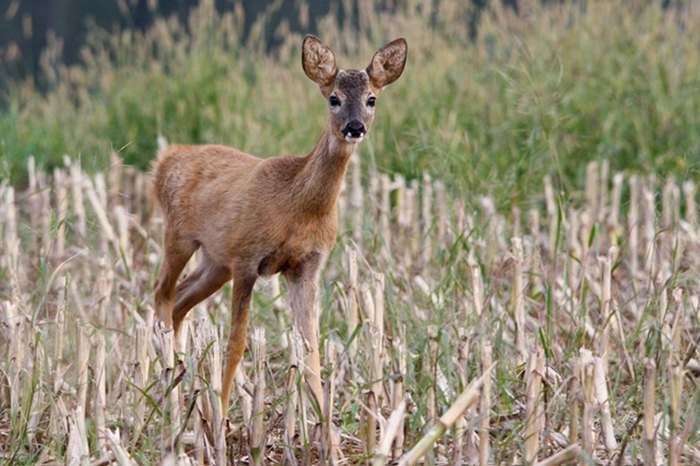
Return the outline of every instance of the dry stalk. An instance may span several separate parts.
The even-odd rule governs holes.
[[[88,367],[90,352],[89,328],[78,322],[77,329],[77,335],[78,339],[77,344],[77,400],[78,407],[80,407],[83,414],[87,412],[87,401],[88,379],[89,374]]]
[[[61,390],[62,378],[59,374],[61,365],[63,360],[63,353],[65,325],[65,319],[67,296],[67,278],[64,276],[58,280],[58,294],[55,319],[56,334],[54,342],[54,352],[53,365],[54,379],[58,384],[54,383],[53,390],[56,395]]]
[[[496,362],[476,380],[471,383],[457,398],[450,408],[442,415],[438,421],[410,451],[399,460],[398,466],[410,466],[416,464],[434,443],[439,438],[443,435],[446,430],[450,428],[463,413],[478,399],[480,390],[485,379],[490,377]]]
[[[66,293],[67,289],[65,276],[59,279],[58,293],[56,311],[54,322],[56,330],[53,353],[51,375],[52,396],[54,401],[51,405],[50,432],[52,438],[57,439],[61,437],[63,432],[67,432],[67,423],[68,413],[66,408],[64,399],[61,395],[65,371],[63,358],[66,304]]]
[[[106,243],[101,245],[101,251],[106,252],[107,244],[112,244],[113,246],[116,257],[120,257],[121,254],[119,248],[118,238],[109,220],[106,212],[97,192],[97,188],[94,186],[89,178],[86,175],[83,180],[83,186],[91,205],[93,208],[100,224],[101,230],[100,241]],[[96,177],[96,181],[101,178]]]
[[[601,271],[601,284],[600,309],[602,326],[597,343],[597,350],[598,356],[602,361],[604,372],[607,373],[607,364],[609,348],[609,326],[615,323],[611,321],[615,318],[611,314],[611,264],[610,257],[606,256],[599,256],[598,260]]]
[[[428,391],[427,416],[429,420],[434,421],[438,419],[437,405],[438,360],[439,349],[438,338],[439,333],[437,325],[429,325],[427,329],[428,341],[428,347],[430,358],[430,366],[431,382]]]
[[[135,356],[134,363],[134,385],[142,390],[145,390],[148,382],[148,372],[150,364],[150,360],[148,352],[148,346],[151,335],[151,329],[145,325],[138,325],[136,329]],[[146,400],[140,391],[134,390],[134,432],[140,432],[144,426],[145,402]]]
[[[89,466],[90,462],[90,453],[88,447],[87,436],[85,426],[84,414],[78,405],[69,417],[68,438],[66,449],[64,455],[66,459],[66,464],[73,466]]]
[[[430,176],[427,172],[423,172],[422,201],[421,205],[422,209],[422,228],[421,235],[423,239],[422,243],[420,264],[421,263],[424,270],[428,265],[432,256],[432,242],[430,236],[433,221],[432,210],[433,197],[432,180]]]
[[[79,160],[72,162],[68,156],[64,156],[64,163],[69,171],[70,178],[72,209],[75,219],[74,223],[77,236],[76,240],[79,246],[85,246],[87,237],[86,216],[83,195],[83,177]]]
[[[547,217],[549,230],[548,231],[548,242],[549,258],[551,263],[554,263],[554,259],[556,254],[557,230],[557,209],[554,192],[550,175],[546,175],[544,178],[545,193]]]
[[[381,256],[387,264],[391,261],[392,250],[391,246],[393,234],[392,235],[390,218],[391,210],[390,199],[391,185],[391,181],[388,175],[382,174],[380,180],[381,195],[380,204],[379,227],[381,239]]]
[[[394,408],[390,417],[387,422],[376,453],[374,457],[373,466],[384,466],[391,455],[391,447],[397,435],[400,431],[403,425],[403,418],[405,414],[406,404],[406,399],[400,401],[398,405]]]
[[[110,298],[114,283],[114,272],[104,257],[100,257],[98,260],[99,273],[96,282],[98,305],[98,315],[99,323],[106,326],[111,326],[115,324],[112,322],[108,322],[108,315],[111,316],[115,313],[108,313],[110,306]]]
[[[641,195],[641,183],[639,179],[636,175],[632,175],[629,180],[630,192],[630,205],[628,215],[628,238],[627,242],[629,247],[628,251],[632,278],[634,279],[639,272],[639,264],[638,260],[639,250],[639,233],[640,221],[639,217],[640,213]]]
[[[643,411],[644,412],[643,435],[643,444],[644,464],[648,466],[656,466],[656,456],[655,447],[656,443],[655,414],[656,367],[652,359],[645,359],[644,386]]]
[[[279,275],[273,275],[269,280],[269,290],[271,301],[272,299],[271,305],[276,314],[279,319],[283,319],[287,316],[282,312],[286,310],[285,302],[282,298]],[[286,326],[286,322],[282,322]]]
[[[406,330],[405,325],[399,325],[399,335],[395,336],[392,343],[398,364],[398,374],[392,380],[391,406],[394,411],[398,410],[402,403],[405,403],[406,395],[404,386],[407,367],[407,360],[408,350],[406,346]],[[404,424],[403,417],[399,417],[397,430],[394,436],[394,447],[392,455],[394,459],[398,458],[402,453],[404,444]]]
[[[458,330],[458,334],[460,341],[458,349],[457,368],[461,381],[462,387],[466,387],[468,383],[468,368],[469,346],[469,331],[465,328],[461,326]],[[459,416],[455,422],[455,446],[454,451],[453,464],[462,464],[463,448],[465,438],[465,434],[467,430],[467,424],[465,416]]]
[[[515,345],[520,357],[519,364],[521,364],[528,359],[528,353],[525,332],[524,290],[523,279],[523,251],[521,238],[512,238],[512,250],[514,261],[513,288],[512,289],[512,305],[515,324]]]
[[[604,361],[600,358],[594,358],[595,369],[594,374],[595,392],[596,400],[600,408],[602,417],[600,423],[603,434],[603,442],[610,458],[618,447],[615,437],[610,406],[609,393],[607,387],[607,369]]]
[[[290,364],[287,374],[286,388],[285,415],[285,426],[283,436],[284,449],[283,456],[283,464],[287,466],[295,466],[298,464],[294,452],[294,441],[296,428],[297,400],[298,394],[296,389],[297,385],[298,371],[296,366]]]
[[[613,187],[611,197],[611,203],[610,214],[607,222],[608,228],[611,234],[611,243],[615,245],[618,243],[618,237],[621,233],[620,216],[620,207],[621,203],[622,187],[624,180],[624,175],[621,173],[616,173],[613,178]]]
[[[137,464],[131,457],[121,444],[120,435],[118,429],[115,432],[110,429],[104,428],[98,431],[98,437],[105,439],[104,449],[103,450],[108,449],[114,454],[114,459],[119,466],[136,466]]]
[[[682,365],[671,356],[669,359],[669,411],[670,421],[668,439],[668,466],[676,466],[680,465],[682,451],[680,437],[681,432],[680,425],[680,420],[682,392],[683,379],[682,374]]]
[[[572,374],[569,379],[569,383],[567,397],[569,409],[569,443],[573,445],[578,443],[579,431],[580,405],[581,391],[581,371],[578,356],[571,359],[571,370]]]
[[[448,224],[448,207],[445,195],[445,184],[439,180],[434,183],[435,199],[437,206],[437,244],[438,246],[446,249],[451,247],[449,239],[447,236]]]
[[[597,209],[597,221],[602,224],[604,222],[609,211],[608,200],[608,186],[610,166],[609,159],[604,159],[600,166],[600,174],[599,199]]]
[[[121,253],[119,257],[123,258],[125,267],[130,271],[132,267],[132,254],[133,256],[129,233],[129,215],[126,211],[124,205],[116,205],[113,210],[116,221],[117,229],[117,243]]]
[[[364,208],[363,207],[364,202],[363,189],[361,182],[361,166],[359,154],[355,151],[350,158],[349,164],[350,164],[349,170],[351,174],[351,186],[349,207],[352,211],[352,237],[355,242],[360,242],[362,237]]]
[[[260,465],[264,463],[265,449],[264,415],[265,379],[266,345],[265,331],[264,328],[259,327],[255,327],[251,335],[251,343],[253,356],[254,368],[255,388],[252,406],[252,416],[249,422],[249,447],[252,460],[254,465]]]
[[[300,395],[297,389],[299,376],[300,373],[298,364],[303,356],[303,345],[301,336],[296,328],[292,328],[288,335],[290,353],[289,354],[289,367],[286,382],[286,389],[285,414],[283,440],[285,446],[283,456],[283,464],[287,466],[297,466],[297,461],[294,452],[294,443],[297,419],[297,411]],[[303,432],[303,440],[306,441],[305,426],[302,426]]]
[[[29,209],[29,218],[32,231],[36,232],[40,231],[39,223],[40,221],[41,212],[39,194],[38,196],[39,190],[37,184],[36,169],[34,156],[30,155],[28,158],[28,175],[29,183],[28,190],[30,194],[28,199]],[[39,235],[35,234],[31,236],[29,250],[35,261],[39,259]]]
[[[95,393],[93,408],[93,418],[97,432],[103,432],[106,430],[105,421],[106,395],[106,344],[104,335],[99,331],[95,337],[94,377]],[[102,452],[106,447],[106,438],[102,435],[98,435],[98,442]]]
[[[568,447],[552,456],[544,460],[535,463],[535,466],[558,466],[573,460],[579,458],[580,454],[579,453],[580,448],[578,444],[573,444]]]
[[[685,181],[682,185],[683,194],[684,194],[686,210],[685,213],[685,220],[689,225],[691,230],[696,230],[698,225],[696,199],[695,201],[696,193],[696,186],[694,182],[690,181]]]
[[[531,209],[528,211],[528,215],[530,226],[530,234],[533,239],[533,241],[538,247],[542,247],[541,230],[541,225],[540,214],[537,209]]]
[[[122,184],[121,181],[123,170],[123,162],[116,152],[111,152],[110,157],[110,163],[108,175],[109,194],[109,198],[108,200],[110,209],[113,209],[117,206],[122,206],[121,194],[122,190],[121,188]]]
[[[225,423],[228,413],[223,411],[221,395],[222,389],[222,379],[223,367],[221,357],[222,354],[220,340],[217,331],[212,325],[207,322],[208,336],[207,341],[210,346],[210,350],[207,354],[207,363],[209,367],[210,403],[212,410],[211,424],[213,437],[214,455],[216,459],[216,464],[226,464],[226,443],[225,439],[226,427]]]
[[[346,246],[345,251],[349,281],[346,289],[347,301],[346,309],[347,315],[347,339],[352,340],[349,347],[350,357],[354,362],[357,348],[357,338],[352,338],[357,329],[359,320],[358,297],[359,299],[358,281],[357,251],[351,246]]]
[[[136,170],[133,177],[132,204],[130,211],[139,222],[143,222],[147,227],[151,225],[150,218],[154,210],[154,199],[150,196],[146,196],[147,187],[146,189],[148,175],[140,170]],[[162,234],[162,231],[157,231],[157,233]]]
[[[585,192],[585,208],[590,213],[595,213],[599,211],[599,201],[600,197],[599,192],[599,179],[600,175],[599,166],[597,161],[592,161],[587,164],[586,169]]]
[[[483,382],[482,391],[480,399],[479,441],[479,462],[480,466],[487,466],[490,454],[490,417],[491,393],[491,378],[487,377]],[[481,363],[482,373],[486,369],[492,366],[492,349],[491,345],[487,344],[481,349]],[[464,419],[461,415],[459,419]]]
[[[578,294],[581,281],[581,264],[583,260],[583,249],[579,241],[578,236],[580,229],[578,212],[572,207],[570,207],[568,216],[569,220],[568,225],[567,238],[569,255],[568,260],[568,285],[571,291],[571,300]]]
[[[523,434],[524,443],[525,447],[524,460],[526,464],[532,464],[537,460],[537,456],[540,446],[540,435],[544,424],[543,419],[544,413],[541,396],[542,382],[542,376],[544,373],[544,357],[542,351],[538,350],[537,352],[530,354],[527,363],[525,376],[526,392],[526,398],[525,417],[526,421]]]
[[[419,197],[419,183],[418,179],[412,179],[410,185],[410,190],[407,190],[406,194],[407,198],[407,207],[411,206],[408,211],[410,226],[410,247],[411,259],[416,258],[421,244],[420,218]],[[410,198],[410,204],[408,201]]]
[[[470,256],[468,260],[471,272],[472,282],[472,297],[474,310],[477,316],[481,317],[483,310],[484,303],[483,290],[484,292],[481,270],[479,266],[474,259]]]
[[[246,389],[250,387],[250,380],[249,380],[245,370],[244,364],[239,364],[234,376],[234,382],[239,399],[239,403],[242,411],[245,423],[249,423],[252,416],[253,397],[250,390]]]
[[[579,369],[581,372],[581,383],[583,387],[583,416],[581,428],[582,446],[584,452],[591,458],[593,458],[595,443],[594,421],[595,403],[595,393],[594,364],[592,354],[589,350],[582,348],[579,354]]]
[[[364,404],[360,419],[361,425],[360,429],[362,442],[365,455],[368,459],[375,452],[377,420],[376,416],[378,409],[375,393],[371,390],[366,390],[363,394],[363,402]],[[367,463],[369,465],[369,459]]]
[[[6,220],[5,231],[5,243],[6,247],[5,258],[5,268],[9,274],[10,294],[10,305],[13,309],[11,312],[18,306],[20,295],[20,281],[21,277],[20,256],[20,242],[18,234],[17,221],[17,214],[15,202],[14,191],[13,187],[8,187],[5,194],[5,216]]]
[[[655,192],[649,187],[645,185],[642,189],[642,194],[644,201],[644,253],[645,261],[644,272],[649,281],[654,280],[658,271],[655,260],[656,252],[655,242],[656,236],[655,220],[656,216],[655,201]]]
[[[321,459],[321,464],[333,464],[335,458],[339,457],[340,453],[339,446],[339,438],[336,438],[333,422],[333,402],[335,399],[335,383],[338,353],[336,345],[331,340],[326,340],[324,353],[326,358],[326,365],[329,369],[324,381],[324,405],[322,409],[323,418],[322,423],[322,436]]]
[[[55,243],[53,250],[53,257],[56,262],[62,261],[65,256],[66,234],[66,224],[68,213],[68,196],[66,186],[66,176],[65,171],[59,168],[54,168],[54,184],[56,191],[57,228],[56,232]]]

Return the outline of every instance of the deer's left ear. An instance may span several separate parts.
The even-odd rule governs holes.
[[[366,71],[370,79],[371,84],[380,90],[397,80],[401,75],[404,69],[407,57],[407,44],[404,38],[399,38],[382,47],[374,56]]]

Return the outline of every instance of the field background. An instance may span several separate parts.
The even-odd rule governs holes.
[[[390,454],[398,458],[412,448],[469,383],[498,362],[479,399],[439,439],[424,460],[429,464],[532,464],[566,449],[568,459],[586,464],[700,464],[698,373],[700,251],[696,199],[700,145],[700,36],[700,10],[696,2],[604,2],[520,3],[518,11],[493,4],[478,12],[455,1],[409,1],[391,10],[371,1],[345,6],[349,20],[342,29],[331,16],[320,22],[318,35],[335,50],[341,67],[365,68],[376,48],[401,35],[409,42],[409,61],[404,75],[381,96],[373,129],[350,168],[341,200],[341,233],[322,278],[320,310],[325,367],[333,384],[334,423],[350,465],[375,457],[375,444],[388,437],[386,420],[394,409],[406,413]],[[8,464],[158,464],[174,450],[178,461],[315,463],[327,446],[329,430],[305,395],[296,372],[298,353],[283,303],[284,283],[261,283],[254,298],[248,354],[232,404],[226,450],[216,428],[219,335],[227,333],[229,285],[194,311],[187,353],[174,361],[167,333],[153,333],[152,290],[160,259],[160,215],[148,194],[146,174],[159,134],[173,142],[230,144],[257,155],[307,154],[326,122],[326,104],[299,66],[301,37],[281,24],[275,33],[280,45],[271,50],[264,41],[265,16],[242,44],[240,11],[219,16],[207,1],[184,22],[160,19],[146,33],[92,31],[79,66],[53,66],[49,46],[44,72],[51,85],[41,93],[32,81],[11,83],[2,99],[0,130],[1,219],[0,459]],[[253,338],[253,327],[266,329],[266,345]]]

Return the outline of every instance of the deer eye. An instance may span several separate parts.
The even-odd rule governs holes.
[[[374,97],[370,97],[367,102],[367,105],[370,107],[375,107],[376,103],[376,98]]]
[[[336,96],[334,95],[329,98],[329,102],[332,107],[336,107],[341,105],[340,99]]]

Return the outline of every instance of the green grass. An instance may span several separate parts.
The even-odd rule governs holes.
[[[461,192],[492,193],[499,205],[531,203],[544,174],[553,174],[556,187],[569,191],[582,185],[584,161],[609,158],[612,169],[698,179],[700,163],[700,99],[700,38],[691,32],[700,28],[700,14],[692,4],[663,10],[658,2],[570,2],[549,6],[536,5],[520,15],[493,5],[477,15],[475,38],[468,37],[474,12],[457,1],[440,2],[439,7],[415,0],[400,6],[394,16],[382,10],[378,2],[370,4],[341,30],[331,16],[321,22],[320,37],[337,52],[341,68],[364,67],[376,49],[391,38],[404,35],[409,43],[409,61],[403,77],[382,95],[373,131],[362,149],[381,172],[400,172],[413,179],[426,170]],[[58,69],[48,92],[42,96],[30,82],[14,83],[0,114],[0,171],[17,183],[24,183],[27,156],[33,153],[46,169],[59,164],[64,153],[80,157],[87,171],[104,167],[111,151],[119,151],[127,163],[146,169],[154,155],[156,135],[162,134],[171,142],[229,144],[256,155],[305,154],[312,149],[326,118],[325,102],[298,64],[302,37],[280,28],[281,46],[269,54],[261,34],[254,32],[246,42],[241,39],[242,21],[236,14],[214,15],[206,8],[191,15],[188,25],[164,18],[143,34],[91,31],[81,65]],[[253,31],[261,31],[267,22],[264,17]]]

